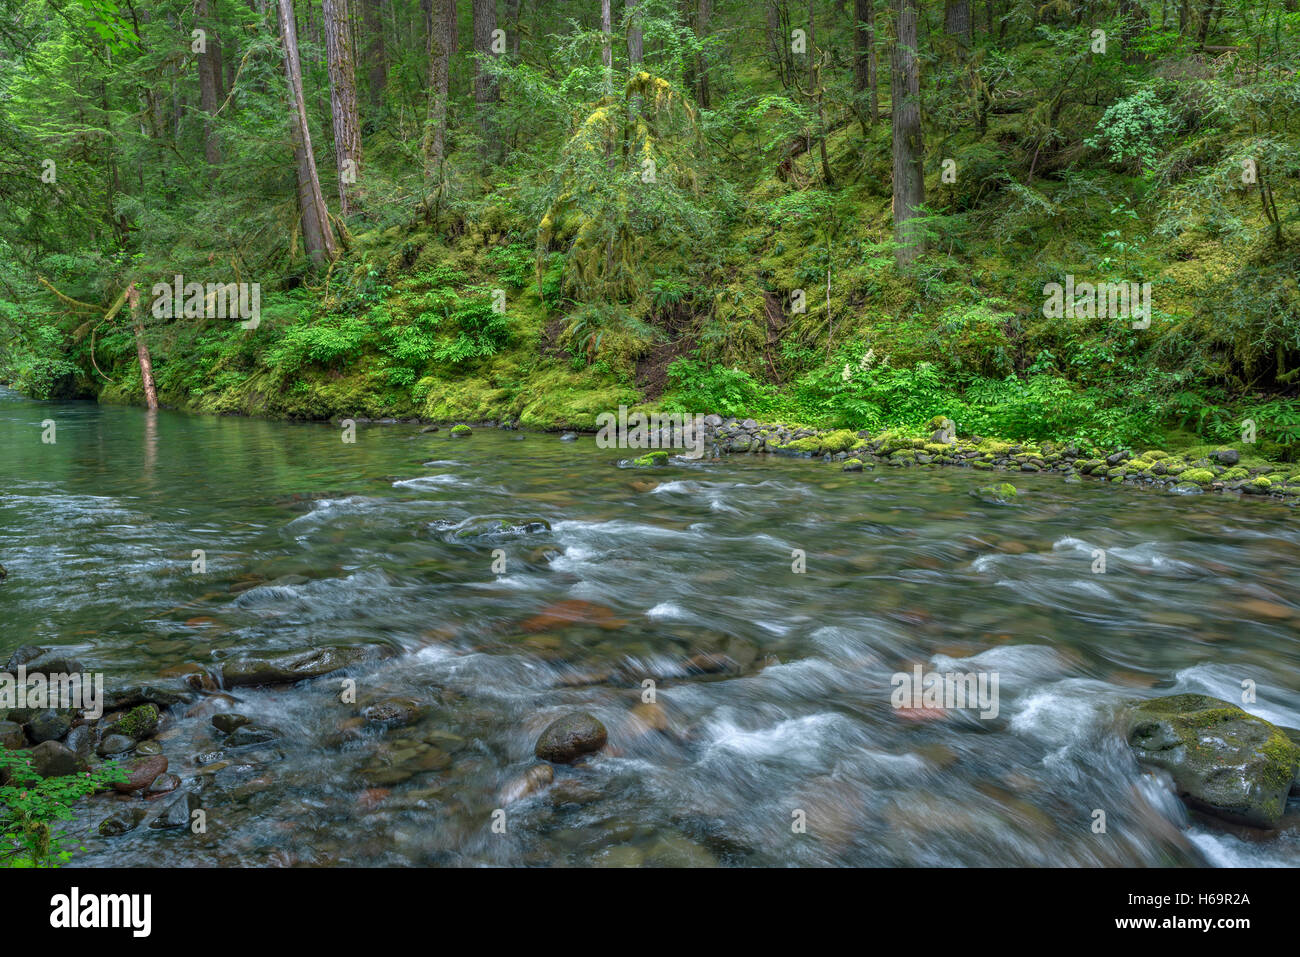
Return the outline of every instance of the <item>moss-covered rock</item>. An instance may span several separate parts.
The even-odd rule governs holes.
[[[979,488],[973,491],[973,495],[983,501],[996,504],[1006,504],[1015,500],[1020,494],[1014,485],[1005,482]]]
[[[453,426],[449,433],[452,437],[459,438],[469,437],[472,433],[472,429],[467,425],[462,423]]]
[[[663,466],[667,464],[670,458],[668,451],[657,450],[633,459],[631,464],[636,467],[652,467]]]
[[[1214,481],[1216,477],[1214,473],[1208,469],[1202,468],[1190,468],[1178,473],[1182,482],[1191,482],[1200,485],[1208,484]]]
[[[157,733],[161,716],[158,708],[152,704],[144,704],[133,709],[116,723],[116,732],[138,741],[151,737]]]
[[[1199,694],[1184,694],[1147,700],[1133,707],[1127,716],[1126,739],[1140,763],[1168,771],[1180,796],[1191,806],[1229,821],[1260,827],[1275,827],[1281,818],[1300,763],[1300,748],[1279,728],[1226,701]]]
[[[865,447],[866,442],[859,439],[857,433],[851,430],[843,429],[793,440],[783,444],[772,444],[773,450],[796,454],[820,455],[844,452],[857,448]]]

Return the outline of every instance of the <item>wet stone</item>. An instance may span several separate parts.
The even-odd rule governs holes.
[[[225,712],[212,715],[211,724],[215,729],[224,734],[231,734],[241,727],[250,724],[252,719],[244,715],[232,712]]]
[[[100,743],[96,752],[101,756],[106,757],[124,754],[134,750],[136,743],[133,739],[121,734],[109,734]]]
[[[535,746],[535,754],[539,758],[557,763],[569,763],[582,755],[594,752],[603,747],[607,740],[607,730],[599,720],[586,712],[576,712],[564,716],[551,723],[542,733]]]

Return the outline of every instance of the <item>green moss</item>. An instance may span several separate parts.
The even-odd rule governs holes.
[[[1178,473],[1183,481],[1194,483],[1200,485],[1209,484],[1215,480],[1215,476],[1213,472],[1208,469],[1200,468],[1189,468]]]
[[[137,740],[150,736],[156,732],[160,719],[160,712],[154,704],[146,704],[134,708],[118,721],[116,727],[118,732],[122,734]]]
[[[639,467],[653,467],[666,465],[669,460],[669,453],[661,450],[659,451],[652,451],[631,461],[633,465]]]
[[[983,498],[1004,502],[1014,500],[1019,494],[1018,489],[1013,485],[1005,482],[980,488],[977,493]]]
[[[466,424],[461,423],[452,427],[449,434],[454,437],[467,437],[472,435],[472,429]]]
[[[774,449],[803,454],[818,455],[839,453],[867,446],[865,440],[860,440],[854,431],[845,429],[833,431],[796,440],[783,444],[774,444]]]

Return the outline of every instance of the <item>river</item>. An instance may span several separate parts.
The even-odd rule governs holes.
[[[651,469],[619,467],[631,454],[553,435],[480,429],[464,440],[413,425],[359,426],[352,444],[336,425],[206,417],[77,403],[37,403],[0,391],[0,663],[22,643],[65,649],[113,683],[159,681],[237,654],[364,643],[394,654],[348,670],[361,702],[395,694],[419,702],[418,722],[388,728],[363,723],[335,675],[291,687],[234,689],[236,710],[278,734],[270,743],[224,756],[207,713],[174,707],[160,741],[174,771],[201,795],[206,831],[138,829],[110,840],[94,830],[118,799],[100,796],[82,806],[73,825],[84,865],[1209,865],[1300,865],[1300,817],[1295,803],[1278,832],[1220,826],[1190,814],[1159,779],[1140,770],[1116,728],[1116,713],[1131,698],[1194,690],[1239,702],[1244,681],[1254,681],[1253,714],[1300,728],[1300,533],[1293,509],[1266,499],[1178,495],[1029,474],[1011,477],[1022,493],[1011,505],[972,496],[991,476],[953,467],[842,472],[839,465],[765,456],[734,456]],[[974,667],[999,675],[998,716],[899,711],[890,706],[893,674]],[[544,726],[569,710],[589,711],[609,728],[609,747],[576,767],[557,767],[551,786],[509,802]],[[651,680],[658,708],[639,709]]]

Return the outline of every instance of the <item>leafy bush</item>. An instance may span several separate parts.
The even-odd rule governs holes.
[[[775,396],[775,389],[757,381],[748,373],[716,363],[709,365],[692,359],[679,359],[668,367],[670,390],[663,400],[666,411],[692,413],[709,412],[726,416],[759,415],[771,409]]]
[[[1167,138],[1176,128],[1175,118],[1151,89],[1142,89],[1132,95],[1114,102],[1105,110],[1093,136],[1084,141],[1089,146],[1106,151],[1111,162],[1131,164],[1142,170],[1152,169],[1165,152],[1164,146]]]

